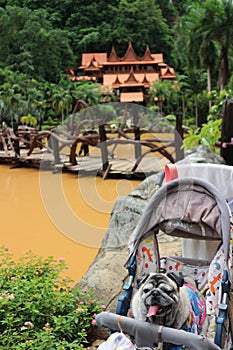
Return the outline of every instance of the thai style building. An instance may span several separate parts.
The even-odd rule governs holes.
[[[148,45],[143,56],[139,57],[135,54],[131,41],[124,56],[119,58],[113,46],[109,56],[105,53],[82,53],[82,64],[77,68],[75,72],[69,67],[67,73],[72,81],[91,81],[101,83],[105,87],[113,89],[120,102],[137,102],[142,103],[146,101],[148,93],[149,85],[153,82],[159,79],[167,79],[174,80],[175,78],[174,69],[163,62],[163,53],[152,54]]]

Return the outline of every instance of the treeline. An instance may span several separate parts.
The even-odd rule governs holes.
[[[57,87],[62,82],[62,88],[66,77],[65,73],[69,65],[74,69],[80,65],[82,52],[110,52],[113,44],[119,56],[124,55],[128,42],[132,41],[135,51],[139,56],[143,54],[148,43],[153,54],[163,52],[165,62],[174,67],[180,82],[181,95],[183,100],[179,103],[175,100],[177,110],[179,104],[185,103],[187,113],[194,114],[193,109],[197,99],[192,104],[192,113],[188,109],[188,98],[192,95],[198,96],[203,91],[219,91],[225,88],[230,89],[233,84],[232,80],[233,10],[233,5],[231,0],[109,0],[99,0],[95,2],[88,0],[19,0],[0,0],[0,90],[1,96],[0,113],[6,95],[26,94],[26,91],[21,91],[26,79],[30,87],[34,89],[36,84],[43,84],[43,97],[41,101],[47,100],[46,94],[50,94],[55,87],[47,84],[53,84]],[[201,108],[206,114],[206,99],[203,107],[196,106],[196,112]],[[12,83],[19,84],[16,90]],[[171,100],[168,105],[173,108]]]
[[[163,1],[139,0],[132,1],[122,0],[77,1],[71,0],[60,1],[56,0],[49,1],[23,0],[2,1],[0,16],[0,31],[1,35],[0,50],[0,63],[2,67],[6,66],[11,69],[19,71],[39,80],[43,79],[50,82],[58,82],[61,76],[66,70],[69,65],[76,68],[80,64],[82,52],[110,52],[113,43],[119,55],[124,54],[130,40],[132,41],[136,51],[139,55],[143,53],[147,44],[150,44],[151,52],[163,52],[171,64],[171,52],[173,44],[172,35],[172,29],[175,19],[180,15],[174,4],[170,5],[168,0],[166,8],[162,5]]]

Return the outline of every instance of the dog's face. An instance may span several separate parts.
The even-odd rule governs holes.
[[[151,323],[169,323],[174,315],[180,300],[180,294],[179,292],[180,288],[183,284],[183,278],[179,276],[172,273],[164,274],[156,273],[158,274],[151,274],[149,275],[141,281],[139,289],[136,293],[134,297],[132,305],[134,316],[135,318],[144,319],[148,318]]]

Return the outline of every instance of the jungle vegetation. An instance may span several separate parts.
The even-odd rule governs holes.
[[[233,50],[233,0],[100,0],[96,2],[86,0],[0,0],[0,121],[5,120],[10,124],[12,120],[28,116],[34,116],[40,125],[49,120],[54,122],[63,120],[72,110],[76,101],[80,97],[90,105],[115,100],[111,93],[102,96],[99,87],[94,84],[82,84],[69,81],[66,74],[68,66],[75,68],[80,65],[82,52],[110,52],[113,44],[119,56],[124,54],[130,40],[139,56],[144,53],[146,45],[150,45],[151,52],[164,54],[164,61],[174,67],[177,77],[177,84],[175,88],[168,82],[155,82],[156,89],[151,89],[149,106],[156,108],[164,115],[182,113],[184,121],[189,125],[200,125],[209,118],[221,114],[224,100],[232,95],[233,80],[232,76],[233,66],[232,54]],[[154,93],[162,102],[159,107],[154,105]]]

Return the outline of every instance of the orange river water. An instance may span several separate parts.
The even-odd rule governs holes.
[[[63,257],[68,267],[67,275],[75,281],[79,280],[85,273],[93,261],[97,253],[108,227],[112,209],[118,197],[129,193],[140,184],[140,181],[119,180],[108,179],[104,180],[100,177],[92,176],[80,177],[74,174],[54,174],[48,171],[40,171],[36,169],[18,168],[11,168],[5,165],[0,165],[0,192],[1,206],[0,215],[1,223],[0,228],[1,240],[0,245],[8,247],[16,260],[30,249],[35,255],[44,257],[53,256],[55,260]]]

